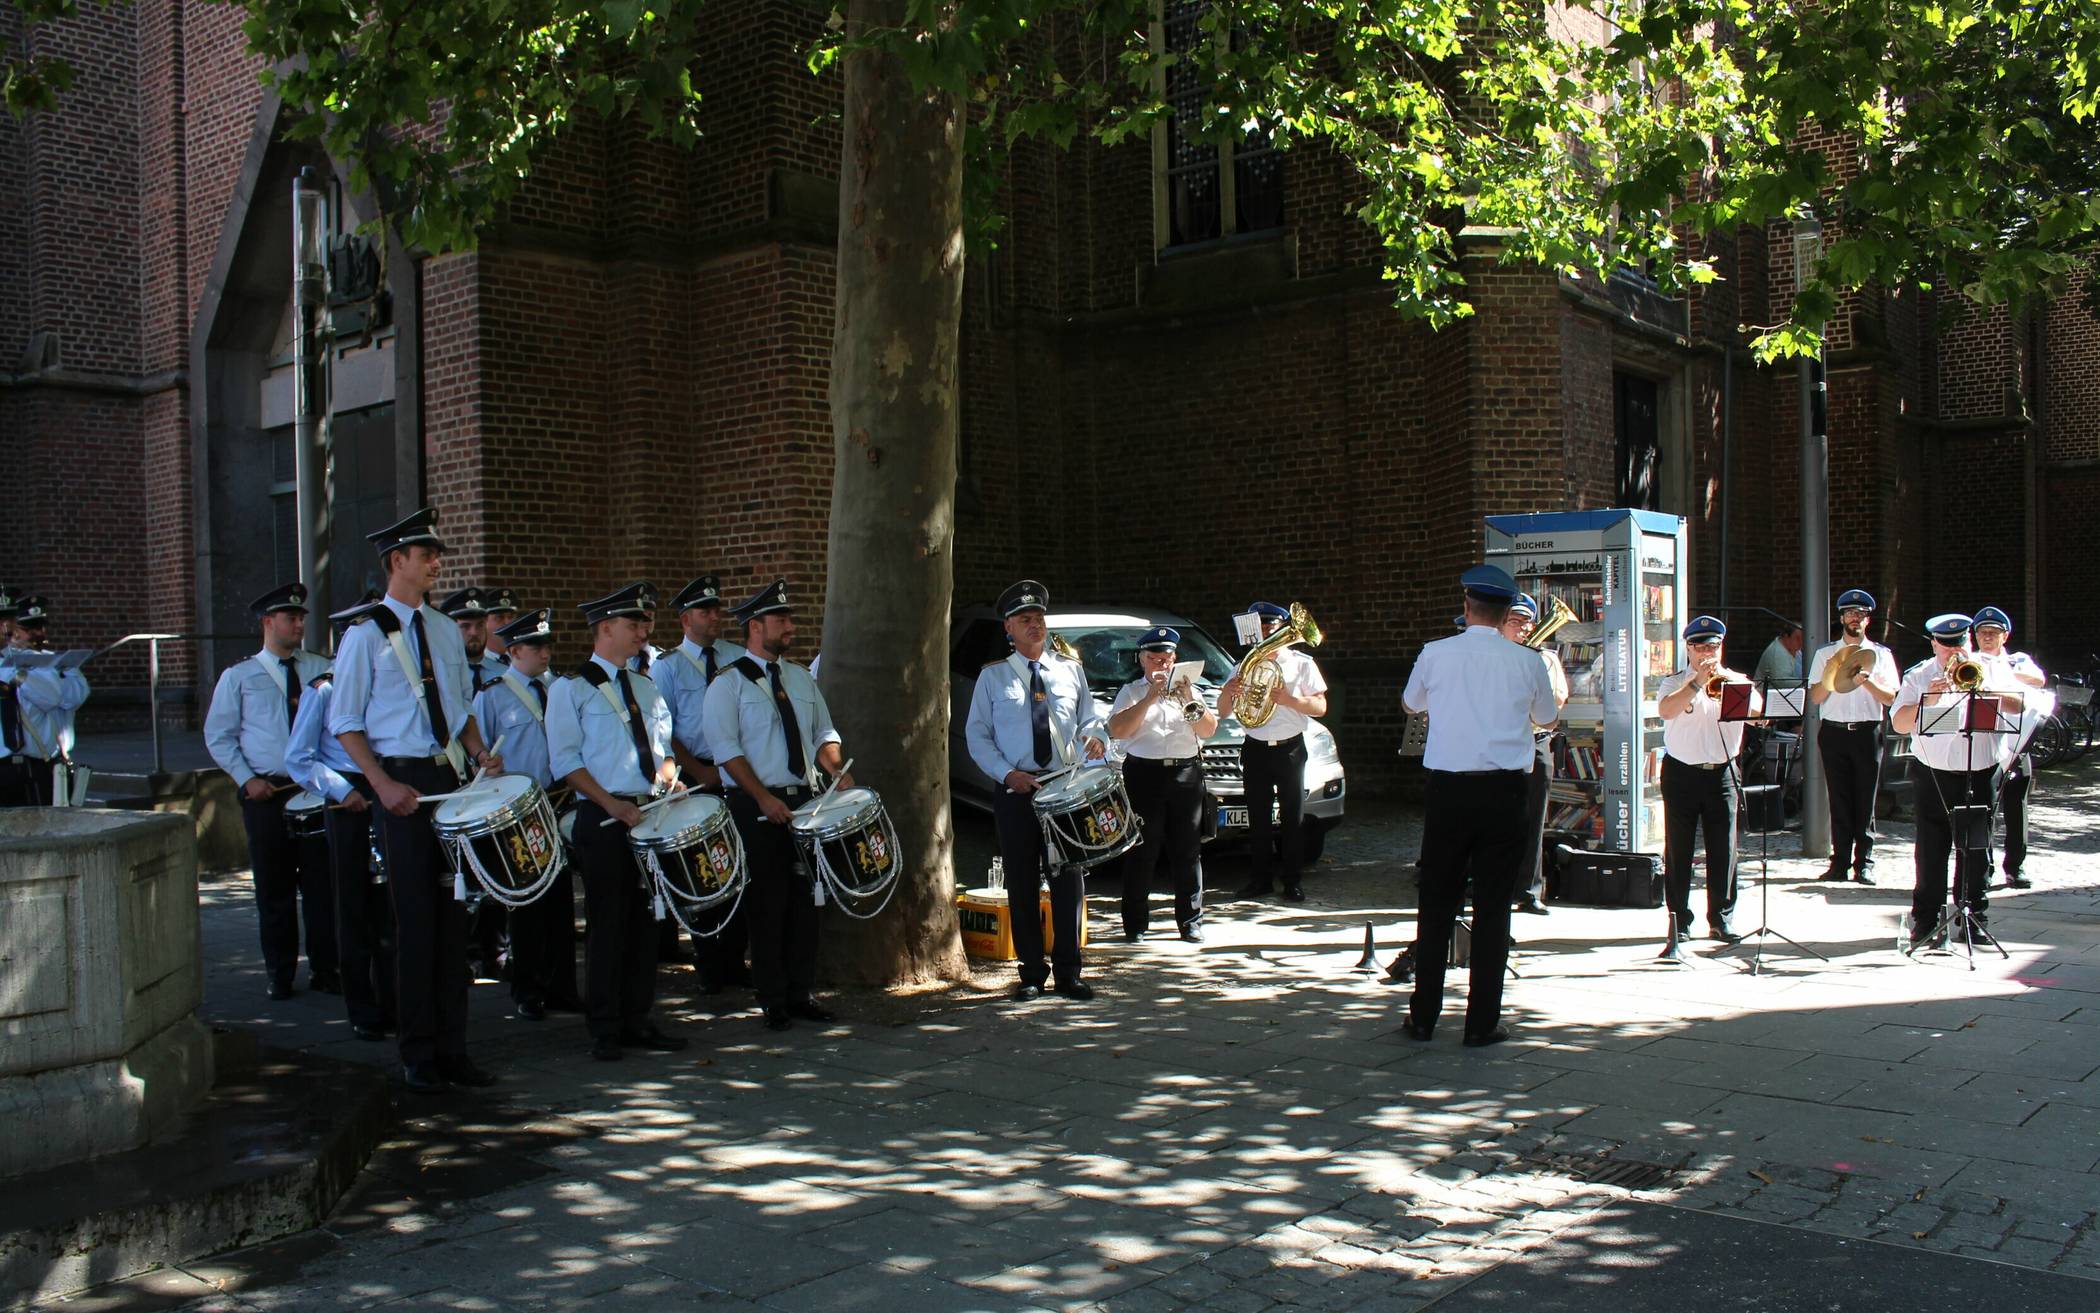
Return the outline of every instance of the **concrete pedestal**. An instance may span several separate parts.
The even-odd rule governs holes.
[[[0,1177],[137,1147],[161,1132],[208,1093],[212,1084],[211,1036],[194,1016],[201,999],[202,967],[195,840],[188,818],[112,809],[0,809],[0,1127]]]

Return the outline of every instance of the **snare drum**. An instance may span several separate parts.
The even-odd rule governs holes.
[[[470,872],[488,894],[506,905],[518,906],[536,899],[562,870],[565,860],[552,807],[545,793],[529,778],[518,774],[488,777],[468,790],[437,805],[431,827],[452,858],[456,872]]]
[[[1069,865],[1090,867],[1123,855],[1138,843],[1140,827],[1120,772],[1108,765],[1090,765],[1074,769],[1046,783],[1032,795],[1032,801],[1043,830],[1052,866]]]
[[[294,838],[308,838],[320,836],[324,833],[327,801],[323,796],[302,791],[285,804],[284,821],[287,834]]]
[[[651,809],[627,835],[637,861],[650,877],[657,894],[675,918],[692,933],[703,936],[715,935],[727,924],[748,879],[743,846],[726,803],[718,796],[690,793]],[[690,916],[726,904],[731,908],[721,916],[705,918],[701,929]]]
[[[903,863],[900,840],[879,796],[869,789],[856,787],[832,791],[796,809],[790,820],[791,835],[818,877],[818,899],[836,898],[842,910],[860,919],[873,915],[885,906]],[[871,909],[863,910],[867,901],[878,898],[882,901]]]

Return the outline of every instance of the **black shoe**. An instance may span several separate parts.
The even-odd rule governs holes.
[[[1428,1042],[1432,1040],[1434,1035],[1434,1024],[1421,1022],[1409,1018],[1403,1025],[1403,1032],[1410,1040],[1418,1042]]]
[[[720,995],[728,991],[731,987],[727,981],[718,979],[702,978],[699,985],[698,991],[701,995],[711,997]]]
[[[623,1058],[623,1047],[617,1038],[609,1037],[602,1037],[592,1040],[591,1056],[596,1060],[603,1061],[615,1061]]]
[[[309,986],[312,990],[333,995],[339,995],[343,992],[340,974],[335,972],[312,972],[310,976]]]
[[[1389,983],[1412,983],[1414,975],[1414,949],[1410,946],[1402,950],[1387,967],[1385,978]]]
[[[480,1088],[494,1085],[497,1079],[493,1074],[479,1067],[470,1058],[459,1056],[438,1059],[435,1065],[440,1074],[452,1084],[474,1088]]]
[[[1513,910],[1518,913],[1534,915],[1550,915],[1550,909],[1535,899],[1526,898],[1515,903]]]
[[[580,997],[572,994],[552,996],[544,1000],[543,1006],[546,1012],[581,1014],[586,1012],[585,1004]]]
[[[1712,927],[1709,931],[1709,937],[1726,944],[1740,943],[1744,936],[1726,927]]]
[[[1872,875],[1871,867],[1861,867],[1855,869],[1852,877],[1854,881],[1866,886],[1876,885]]]
[[[690,1042],[686,1038],[672,1035],[652,1026],[645,1031],[623,1033],[619,1038],[621,1046],[641,1048],[659,1052],[676,1052],[685,1050]]]
[[[1301,884],[1290,884],[1285,886],[1283,896],[1286,901],[1293,903],[1302,903],[1306,901],[1306,895]]]
[[[1847,871],[1841,866],[1830,866],[1818,876],[1818,880],[1824,882],[1841,882],[1847,880]]]
[[[267,998],[272,1001],[284,1001],[293,997],[296,992],[294,985],[290,980],[276,981],[269,982],[266,988]]]
[[[519,1019],[536,1022],[544,1021],[548,1011],[545,1004],[537,1000],[525,1000],[517,1003],[515,1013]]]
[[[1468,1032],[1462,1039],[1463,1046],[1473,1048],[1484,1047],[1504,1042],[1510,1038],[1510,1034],[1506,1027],[1498,1025],[1491,1030],[1483,1033]]]
[[[2016,872],[2007,874],[2005,883],[2007,888],[2016,889],[2028,889],[2033,887],[2033,882],[2022,874]]]
[[[792,1017],[819,1023],[828,1023],[836,1020],[836,1014],[820,1006],[812,1000],[806,999],[791,1001],[787,1006],[786,1010]]]
[[[791,1028],[793,1023],[789,1013],[784,1007],[769,1006],[763,1009],[763,1023],[768,1030],[778,1032],[785,1031]]]
[[[404,1063],[400,1077],[402,1085],[408,1090],[419,1093],[433,1094],[447,1091],[450,1087],[449,1083],[434,1063]]]
[[[1180,937],[1184,942],[1201,943],[1205,941],[1205,934],[1199,925],[1192,924],[1181,928]]]
[[[1094,990],[1082,980],[1073,979],[1057,982],[1053,987],[1053,992],[1062,997],[1078,1001],[1084,1001],[1094,999]]]
[[[352,1023],[351,1029],[354,1037],[359,1040],[369,1042],[382,1042],[387,1036],[387,1031],[381,1027],[360,1025]]]
[[[1040,998],[1044,991],[1042,985],[1023,981],[1016,984],[1010,992],[1010,996],[1013,1001],[1028,1001]]]
[[[1236,891],[1235,898],[1239,900],[1250,900],[1271,897],[1274,893],[1274,885],[1269,883],[1251,883]]]
[[[1143,936],[1144,932],[1140,930],[1133,930],[1127,929],[1123,931],[1123,941],[1127,944],[1140,942]]]

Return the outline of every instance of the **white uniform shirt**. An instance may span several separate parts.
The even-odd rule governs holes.
[[[1200,754],[1202,742],[1191,723],[1185,719],[1182,707],[1162,698],[1145,709],[1134,732],[1119,739],[1124,747],[1126,756],[1153,760],[1194,758]],[[1110,719],[1141,701],[1151,686],[1150,680],[1140,679],[1124,685],[1111,706]]]
[[[580,676],[559,679],[550,689],[545,723],[550,777],[559,780],[582,768],[607,792],[626,797],[649,795],[655,790],[654,773],[670,754],[672,728],[670,711],[650,678],[630,669],[623,671],[641,715],[650,759],[645,773],[635,747],[634,733],[620,697],[619,677],[623,669],[594,654],[590,659],[608,678],[604,691]]]
[[[978,672],[965,725],[965,740],[973,763],[996,783],[1003,782],[1007,774],[1017,770],[1030,773],[1061,765],[1060,744],[1077,760],[1084,756],[1084,739],[1091,736],[1105,743],[1108,737],[1081,664],[1045,649],[1038,663],[1044,685],[1051,749],[1047,763],[1038,764],[1035,758],[1029,673],[1024,659],[1019,672],[1009,657],[987,664]]]
[[[1287,648],[1275,654],[1280,676],[1279,687],[1297,697],[1307,697],[1327,692],[1328,685],[1313,659],[1300,650]],[[1283,740],[1303,733],[1311,718],[1294,709],[1277,705],[1268,721],[1261,726],[1245,728],[1246,737],[1271,742]]]
[[[1687,764],[1706,766],[1719,765],[1735,758],[1740,749],[1745,722],[1720,720],[1720,702],[1706,694],[1703,677],[1688,706],[1682,713],[1664,720],[1663,743],[1667,755]],[[1686,668],[1666,677],[1658,687],[1658,700],[1672,695],[1693,679],[1694,672]]]
[[[1936,654],[1906,671],[1892,711],[1909,706],[1919,706],[1919,720],[1912,730],[1911,748],[1914,756],[1930,768],[1947,771],[1991,771],[2010,758],[2019,733],[1978,732],[1973,735],[1959,731],[1921,734],[1927,709],[1938,704],[1925,702],[1927,686],[1944,671],[1944,664]],[[2010,665],[2002,658],[1971,651],[1985,672],[1979,692],[2020,692],[2024,689],[2012,675]],[[2017,724],[2018,714],[2007,709],[2000,717],[2001,722]]]
[[[1885,713],[1884,706],[1862,685],[1846,693],[1834,693],[1821,704],[1820,716],[1823,720],[1850,724],[1879,722]],[[1899,681],[1899,671],[1891,650],[1864,638],[1863,645],[1877,653],[1869,675],[1873,681],[1885,686]],[[1810,684],[1820,683],[1829,662],[1847,645],[1841,641],[1824,645],[1817,650],[1808,667]]]
[[[707,742],[714,749],[717,764],[742,757],[766,789],[807,786],[808,778],[797,778],[791,773],[784,722],[775,704],[763,661],[757,653],[747,653],[748,659],[759,666],[760,678],[754,681],[737,665],[723,669],[707,690],[704,707]],[[822,694],[805,668],[782,660],[779,664],[781,684],[792,705],[800,734],[806,770],[816,770],[816,751],[822,744],[842,742]],[[725,771],[724,785],[740,787]]]
[[[338,646],[328,732],[339,736],[349,732],[364,732],[374,753],[383,757],[437,757],[445,747],[434,738],[433,727],[388,638],[375,620],[352,625]],[[412,618],[421,614],[448,733],[458,739],[472,718],[473,681],[457,622],[427,605],[413,609],[388,595],[383,603],[396,619],[414,671],[420,684],[420,656],[416,647]]]
[[[1462,634],[1428,643],[1415,664],[1402,694],[1408,712],[1428,712],[1428,734],[1423,763],[1430,770],[1452,772],[1499,770],[1529,772],[1537,758],[1532,727],[1555,724],[1559,715],[1553,687],[1539,653],[1507,640],[1495,626],[1471,625]]]
[[[286,775],[284,760],[293,717],[282,659],[266,650],[227,667],[216,682],[203,727],[205,744],[211,757],[239,788],[253,777]],[[330,669],[328,658],[302,649],[290,655],[299,680],[302,704],[311,681]]]

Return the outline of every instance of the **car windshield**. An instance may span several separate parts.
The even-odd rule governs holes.
[[[1115,626],[1083,622],[1052,627],[1081,655],[1090,685],[1099,688],[1118,689],[1139,677],[1138,644],[1147,626]],[[1179,661],[1203,660],[1203,679],[1212,684],[1221,684],[1235,671],[1237,662],[1202,629],[1191,626],[1180,629]]]

